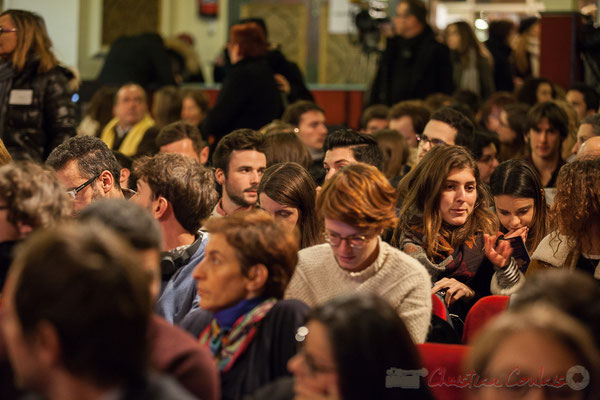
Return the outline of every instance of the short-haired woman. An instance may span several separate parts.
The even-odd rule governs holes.
[[[269,215],[261,211],[239,212],[222,218],[210,218],[204,227],[210,234],[203,261],[198,264],[193,273],[196,280],[201,309],[188,314],[182,323],[183,327],[199,338],[200,343],[210,349],[221,373],[222,399],[239,399],[278,378],[288,374],[286,366],[287,362],[296,352],[294,337],[297,329],[303,322],[308,310],[307,305],[295,300],[281,300],[297,261],[298,243],[293,233],[287,231]]]
[[[325,183],[317,198],[317,210],[324,219],[327,243],[303,249],[299,254],[299,262],[286,294],[286,298],[297,298],[314,307],[337,296],[351,292],[372,292],[378,294],[388,301],[404,321],[414,341],[418,343],[424,341],[428,330],[431,312],[430,278],[422,265],[381,240],[380,235],[396,223],[396,193],[383,174],[373,166],[357,163],[343,168]]]
[[[511,257],[511,248],[507,241],[497,241],[495,217],[489,210],[489,196],[480,180],[476,164],[468,150],[459,146],[449,146],[440,144],[432,148],[419,163],[400,183],[398,189],[403,201],[400,212],[400,222],[394,234],[392,241],[396,246],[423,264],[428,271],[434,284],[431,292],[436,293],[441,292],[450,311],[464,318],[468,310],[477,298],[491,294],[510,294],[523,284],[524,279],[516,263]]]

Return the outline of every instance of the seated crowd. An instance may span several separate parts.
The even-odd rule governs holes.
[[[102,99],[114,102],[111,119],[89,131],[81,127],[27,158],[17,141],[0,142],[0,398],[95,399],[305,399],[446,399],[444,389],[457,390],[458,398],[492,399],[541,398],[594,399],[600,391],[600,299],[600,122],[597,96],[591,87],[575,83],[563,99],[549,80],[525,81],[520,91],[550,85],[545,96],[490,91],[482,105],[464,90],[446,101],[442,95],[365,108],[360,130],[328,126],[324,109],[305,98],[283,107],[278,78],[270,76],[264,32],[257,35],[255,22],[233,25],[228,49],[232,63],[212,110],[200,91],[163,88],[155,92],[151,113],[145,88],[129,82]],[[464,353],[461,375],[433,384],[434,366],[445,368],[442,356],[430,365],[432,344]],[[504,304],[501,311],[484,310],[486,323],[471,340],[469,335],[481,304],[496,300]]]

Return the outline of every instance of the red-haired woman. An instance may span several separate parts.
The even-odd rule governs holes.
[[[397,195],[385,176],[374,167],[360,162],[343,168],[325,183],[317,198],[317,210],[325,222],[325,232],[327,243],[306,248],[299,252],[299,261],[286,293],[286,297],[300,299],[312,308],[340,295],[352,292],[365,292],[377,294],[390,303],[403,320],[413,340],[418,343],[425,340],[430,322],[431,310],[430,279],[424,267],[415,260],[381,240],[380,236],[383,231],[393,227],[397,220],[395,211]]]
[[[214,107],[210,110],[201,127],[202,135],[214,137],[216,143],[223,136],[236,129],[245,128],[258,129],[280,116],[283,110],[282,98],[274,78],[274,74],[265,58],[268,46],[263,30],[255,23],[236,24],[231,28],[227,47],[231,58],[232,66],[221,88]]]

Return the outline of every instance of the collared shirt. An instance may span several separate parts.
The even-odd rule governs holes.
[[[225,216],[229,215],[222,207],[222,198],[221,198],[215,207],[215,208],[211,216],[221,216]],[[235,209],[233,213],[236,213],[242,211],[247,211],[251,210],[255,207],[253,206],[249,206],[251,207],[239,207]]]

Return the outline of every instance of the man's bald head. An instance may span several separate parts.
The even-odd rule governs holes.
[[[590,138],[583,143],[577,155],[577,160],[595,158],[600,157],[600,136],[596,136]]]

